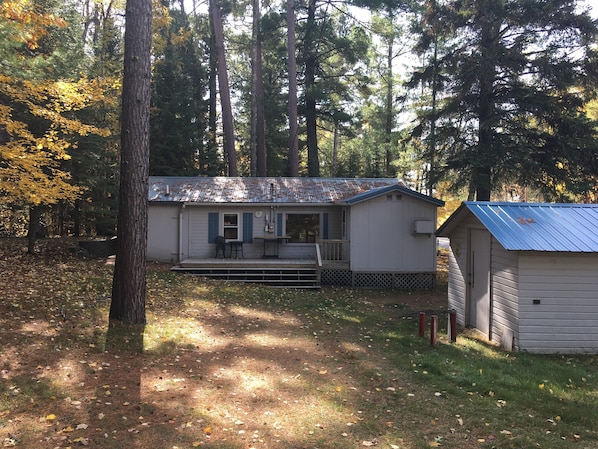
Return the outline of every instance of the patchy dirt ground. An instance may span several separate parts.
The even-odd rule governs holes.
[[[108,261],[84,259],[74,245],[59,241],[42,241],[37,256],[26,255],[19,240],[0,241],[0,326],[0,437],[4,447],[41,448],[89,447],[104,448],[185,448],[205,446],[216,448],[338,448],[373,446],[397,448],[428,447],[440,433],[466,447],[479,447],[467,433],[457,434],[439,419],[432,428],[401,412],[406,407],[417,408],[412,399],[422,388],[403,375],[377,348],[388,348],[392,338],[380,338],[382,328],[390,337],[394,324],[419,310],[445,310],[445,258],[440,258],[439,288],[432,292],[393,292],[326,289],[320,300],[303,303],[302,292],[231,286],[223,289],[201,279],[173,276],[165,266],[152,266],[148,281],[148,325],[143,329],[108,329],[107,322],[112,267]],[[335,295],[383,312],[383,322],[370,323],[350,301],[337,305]],[[403,430],[416,426],[416,433]]]

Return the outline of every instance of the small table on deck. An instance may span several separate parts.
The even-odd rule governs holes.
[[[265,236],[263,237],[254,237],[255,240],[263,240],[263,258],[279,258],[279,245],[290,238],[289,236]]]
[[[232,257],[233,250],[235,253],[235,255],[238,260],[239,251],[241,253],[241,257],[244,258],[243,247],[243,241],[229,241],[227,242],[230,247],[229,254],[229,258],[233,258]]]

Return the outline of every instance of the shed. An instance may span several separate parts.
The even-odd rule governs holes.
[[[448,306],[456,311],[459,324],[477,329],[489,339],[509,350],[529,351],[535,353],[598,353],[598,205],[578,204],[516,203],[492,202],[464,202],[437,231],[437,235],[450,238]]]
[[[256,271],[304,262],[305,268],[316,267],[319,281],[326,284],[381,288],[432,288],[436,273],[436,250],[434,233],[438,207],[444,204],[441,200],[415,192],[398,179],[327,178],[151,177],[149,191],[148,258],[189,268],[202,266],[207,274],[214,273],[227,265],[226,270],[235,270],[238,275],[250,265]],[[226,261],[216,261],[215,240],[219,236],[224,238]]]

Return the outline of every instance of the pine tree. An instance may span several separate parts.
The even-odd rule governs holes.
[[[117,253],[112,286],[112,296],[109,317],[111,325],[119,322],[130,325],[141,325],[145,323],[147,222],[148,216],[148,206],[147,201],[149,166],[149,139],[151,52],[151,29],[152,13],[151,0],[127,0],[126,9],[126,23],[122,101],[121,160]]]
[[[470,199],[489,200],[492,192],[504,181],[515,181],[522,185],[536,185],[552,198],[559,197],[565,192],[579,193],[592,188],[594,178],[598,172],[595,128],[582,111],[584,104],[595,95],[598,82],[595,45],[598,29],[587,13],[579,13],[578,2],[557,0],[539,1],[508,0],[442,1],[430,0],[419,30],[434,30],[434,33],[422,32],[419,48],[422,55],[436,56],[414,74],[413,81],[424,83],[440,90],[434,118],[436,142],[444,147],[446,168],[456,175],[457,182],[470,188]],[[423,134],[430,132],[425,117],[421,121]]]
[[[172,8],[170,12],[171,19],[164,28],[159,30],[159,39],[163,42],[160,53],[155,52],[154,72],[152,86],[152,106],[151,129],[150,174],[169,176],[194,176],[206,173],[204,156],[206,152],[205,144],[207,131],[207,103],[204,98],[207,90],[207,75],[203,65],[203,57],[200,53],[200,47],[192,31],[184,10]]]

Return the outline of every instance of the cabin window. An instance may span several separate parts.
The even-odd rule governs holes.
[[[320,214],[311,214],[303,213],[301,214],[286,214],[286,234],[289,238],[289,243],[314,243],[320,231]]]
[[[226,240],[240,240],[239,235],[240,237],[239,225],[240,223],[239,214],[235,213],[223,213],[223,234]]]

